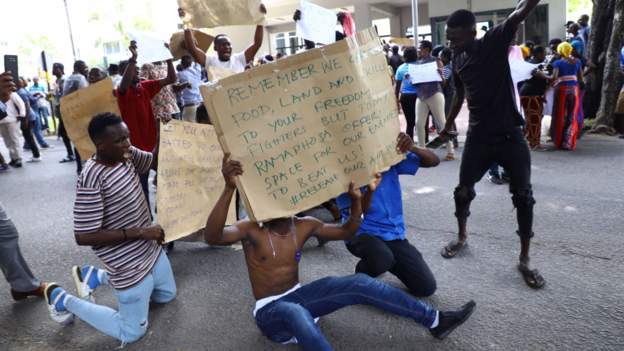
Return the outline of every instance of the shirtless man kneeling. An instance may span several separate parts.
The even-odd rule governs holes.
[[[360,224],[362,212],[361,192],[351,184],[348,192],[352,202],[350,219],[340,225],[330,225],[310,217],[299,218],[295,217],[275,219],[261,224],[247,220],[240,221],[230,226],[225,226],[228,209],[236,188],[235,178],[243,173],[242,165],[225,155],[222,170],[226,184],[220,198],[208,218],[204,234],[206,241],[212,245],[228,245],[242,241],[253,293],[257,301],[253,312],[258,328],[272,341],[280,343],[296,342],[305,350],[333,350],[314,321],[345,306],[361,304],[374,306],[388,312],[409,318],[429,329],[434,337],[442,339],[468,319],[475,307],[475,301],[470,301],[459,310],[449,312],[439,311],[403,291],[387,285],[380,281],[360,273],[344,277],[327,277],[301,286],[298,277],[298,266],[304,244],[312,235],[324,240],[347,240],[353,238]],[[369,186],[368,196],[372,196],[379,179]]]

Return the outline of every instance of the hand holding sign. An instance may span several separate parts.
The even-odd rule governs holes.
[[[438,65],[436,61],[422,64],[409,64],[408,69],[411,83],[414,84],[433,82],[441,82],[442,80],[441,75],[438,69]]]
[[[296,22],[297,34],[304,39],[317,43],[324,44],[330,44],[335,42],[336,14],[332,11],[311,3],[304,0],[301,0],[300,9],[296,11],[294,17]]]
[[[178,13],[185,25],[191,25],[196,28],[212,28],[221,26],[261,24],[264,21],[266,13],[266,8],[261,4],[260,0],[230,0],[226,1],[220,0],[178,0],[179,9]]]
[[[231,154],[225,152],[222,164],[222,173],[225,180],[226,186],[233,189],[236,188],[236,177],[243,174],[242,164],[238,161],[230,160]]]

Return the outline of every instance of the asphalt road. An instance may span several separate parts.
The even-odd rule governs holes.
[[[542,291],[533,291],[525,285],[515,267],[519,251],[514,212],[507,188],[483,181],[478,185],[469,225],[469,247],[457,259],[445,260],[439,254],[441,248],[454,237],[455,225],[452,191],[457,181],[459,161],[443,163],[435,169],[422,170],[414,177],[402,177],[408,237],[421,251],[437,277],[438,291],[428,301],[443,309],[456,307],[470,299],[477,300],[477,310],[469,321],[446,340],[438,341],[413,322],[366,307],[350,307],[321,319],[320,326],[335,350],[624,350],[624,259],[621,252],[624,247],[623,227],[624,199],[624,140],[597,136],[585,136],[574,153],[557,151],[533,153],[533,181],[537,203],[535,210],[535,236],[531,253],[533,265],[541,270],[548,283]],[[255,326],[251,314],[253,299],[242,252],[227,248],[214,249],[200,243],[178,243],[170,256],[179,292],[177,299],[166,306],[157,306],[150,311],[148,334],[128,350],[294,350],[298,348],[275,345],[263,337]],[[44,161],[0,175],[0,198],[19,229],[22,251],[36,275],[47,281],[55,281],[73,290],[69,268],[75,264],[97,264],[98,260],[90,249],[75,245],[72,232],[72,210],[76,175],[74,164],[58,164],[64,153],[61,143],[54,140],[55,149],[44,152]],[[49,319],[44,301],[35,299],[14,303],[10,297],[8,284],[0,278],[0,350],[108,350],[119,346],[118,341],[97,332],[81,320],[63,328]],[[356,261],[339,241],[318,249],[312,241],[304,251],[300,277],[304,283],[329,275],[346,275],[353,272]],[[97,291],[97,301],[115,307],[111,290],[105,287]],[[394,276],[386,275],[380,278],[396,286],[402,286]]]

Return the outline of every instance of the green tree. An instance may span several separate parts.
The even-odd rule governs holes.
[[[582,14],[591,14],[593,5],[591,0],[567,0],[567,16],[566,16],[568,20],[576,21]]]

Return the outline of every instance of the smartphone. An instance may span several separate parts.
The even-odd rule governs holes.
[[[18,56],[16,55],[4,55],[4,72],[10,71],[12,75],[13,79],[13,81],[17,83],[19,75],[18,70]]]

